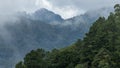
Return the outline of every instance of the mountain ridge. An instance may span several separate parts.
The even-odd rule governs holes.
[[[13,65],[23,57],[27,53],[31,50],[38,48],[43,48],[47,50],[50,50],[54,48],[60,48],[65,47],[76,41],[78,39],[82,39],[85,35],[86,31],[87,33],[89,29],[93,22],[94,21],[96,21],[96,18],[93,17],[92,19],[91,17],[87,19],[85,18],[90,16],[88,15],[83,15],[79,17],[79,16],[75,18],[71,18],[71,20],[64,20],[61,22],[58,21],[56,25],[56,23],[51,23],[52,21],[54,22],[54,18],[53,19],[49,21],[48,21],[49,19],[46,21],[47,18],[43,20],[37,20],[40,18],[38,14],[38,19],[34,19],[34,12],[33,15],[24,13],[23,14],[19,14],[15,17],[19,17],[17,18],[20,19],[11,24],[10,20],[6,25],[5,23],[4,27],[5,33],[8,33],[8,38],[10,35],[10,39],[7,39],[5,36],[5,41],[3,36],[2,38],[2,35],[0,35],[1,39],[0,38],[1,42],[0,43],[1,47],[0,49],[5,50],[1,48],[5,48],[8,50],[5,53],[6,58],[3,58],[2,54],[2,50],[0,53],[1,54],[0,58],[3,60],[1,61],[6,63],[0,63],[0,66],[3,66],[3,68],[11,68],[15,67]],[[12,59],[17,59],[12,63],[10,63]],[[11,56],[8,55],[10,54],[7,54],[7,52],[11,54],[13,55]],[[6,48],[7,46],[11,46],[11,48]],[[11,59],[7,61],[9,62],[4,62],[7,60],[5,59]],[[17,52],[12,52],[12,51],[16,51]],[[14,55],[18,54],[17,55],[17,56]],[[42,10],[45,11],[47,10]],[[43,13],[43,15],[42,18],[44,15]],[[59,16],[58,18],[60,18]],[[0,34],[2,34],[1,32]],[[53,16],[54,17],[54,14]],[[56,18],[56,15],[55,16]],[[15,48],[12,48],[13,47]]]

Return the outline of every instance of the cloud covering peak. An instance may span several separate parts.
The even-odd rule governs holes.
[[[66,19],[66,18],[70,18],[79,14],[83,14],[85,12],[89,10],[94,9],[105,7],[110,7],[115,5],[116,3],[120,3],[120,0],[0,0],[0,15],[12,14],[13,13],[21,11],[27,11],[28,13],[33,12],[38,9],[43,8],[45,8],[56,13],[61,15],[62,17]]]

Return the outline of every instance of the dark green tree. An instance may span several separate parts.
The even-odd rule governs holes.
[[[26,67],[23,63],[22,61],[20,62],[17,64],[16,64],[15,68],[26,68]]]
[[[47,68],[47,64],[45,60],[44,62],[46,53],[43,49],[39,49],[35,51],[33,50],[29,53],[28,53],[24,59],[24,63],[27,68]]]
[[[120,12],[120,4],[116,4],[114,7],[116,15],[117,14],[119,14]]]
[[[114,66],[114,62],[112,60],[112,54],[107,50],[103,48],[101,49],[100,49],[99,53],[95,55],[97,56],[94,57],[94,59],[92,63],[92,68],[116,68]]]

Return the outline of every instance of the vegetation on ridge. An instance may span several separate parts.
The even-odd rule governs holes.
[[[117,4],[113,7],[115,8],[115,12],[114,13],[110,13],[110,16],[106,20],[104,17],[100,17],[93,25],[90,29],[90,30],[86,35],[86,37],[82,40],[79,39],[75,44],[70,47],[65,48],[60,50],[54,49],[50,52],[46,51],[42,49],[33,50],[25,56],[24,61],[22,61],[17,64],[16,63],[16,68],[120,68],[120,4]]]

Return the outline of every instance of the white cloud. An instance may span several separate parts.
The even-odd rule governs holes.
[[[61,15],[64,19],[70,18],[80,14],[83,14],[85,12],[83,10],[79,10],[70,6],[67,6],[63,8],[56,8],[58,7],[51,9],[54,11],[56,12],[54,13],[57,13]]]
[[[4,15],[14,13],[18,11],[26,11],[35,10],[33,9],[37,6],[35,6],[35,1],[33,0],[0,0],[0,14]]]
[[[96,9],[104,7],[108,7],[113,6],[117,3],[120,3],[120,0],[37,0],[36,2],[36,6],[43,8],[47,8],[47,9],[52,11],[56,13],[61,15],[62,17],[66,19],[66,18],[70,18],[79,14],[83,14],[85,11],[89,10]]]
[[[84,13],[84,11],[85,11],[89,10],[103,7],[108,6],[114,6],[114,4],[119,3],[120,3],[120,0],[0,0],[0,15],[4,14],[2,15],[14,13],[18,11],[22,11],[33,12],[38,9],[43,8],[47,8],[47,9],[52,11],[58,14],[59,14],[64,18],[69,18],[75,16],[79,14]]]
[[[38,6],[40,8],[47,8],[51,9],[53,7],[52,4],[51,4],[46,0],[36,0],[36,4],[35,2],[36,6]]]
[[[45,8],[54,12],[57,14],[59,14],[65,19],[70,18],[79,14],[84,13],[84,11],[82,10],[80,10],[70,5],[62,7],[55,6],[50,2],[47,0],[36,0],[36,6],[39,6],[39,8]]]
[[[114,6],[114,4],[119,3],[120,3],[120,0],[56,0],[58,1],[54,0],[46,0],[48,1],[54,5],[54,6],[61,7],[67,6],[71,5],[74,6],[79,9],[79,8],[82,9],[88,10],[93,9],[94,9],[107,6]]]

